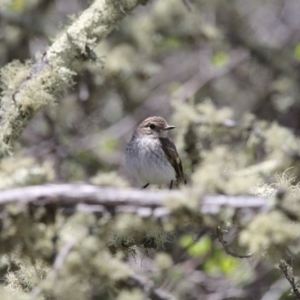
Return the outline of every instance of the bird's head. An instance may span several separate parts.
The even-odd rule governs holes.
[[[144,135],[156,137],[167,137],[168,135],[168,131],[175,128],[175,126],[171,125],[169,125],[165,119],[159,116],[153,116],[146,119],[142,122],[139,124],[138,129],[139,133]]]

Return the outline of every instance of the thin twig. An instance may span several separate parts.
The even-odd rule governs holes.
[[[219,242],[221,243],[223,247],[227,254],[237,258],[249,258],[253,255],[251,254],[244,254],[246,255],[239,254],[233,251],[228,247],[227,243],[224,239],[223,234],[221,227],[222,226],[218,226],[216,230]]]
[[[207,68],[201,68],[198,73],[195,74],[190,80],[186,82],[181,86],[180,91],[176,91],[172,97],[178,101],[185,101],[194,95],[203,87],[210,82],[221,78],[235,69],[243,63],[250,59],[249,53],[245,51],[238,50],[236,51],[232,51],[229,58],[229,62],[223,67],[218,68],[211,66],[207,66]]]
[[[291,266],[284,260],[281,260],[279,264],[279,268],[280,268],[291,285],[294,293],[297,298],[300,299],[300,293],[299,284],[293,274],[293,270]]]
[[[189,2],[189,0],[182,0],[182,1],[188,12],[191,12],[192,10],[191,6]]]
[[[108,128],[98,133],[93,133],[82,138],[74,142],[73,151],[84,150],[91,150],[98,147],[99,143],[105,136],[109,136],[114,139],[120,138],[132,130],[138,121],[140,121],[151,113],[155,113],[161,108],[158,106],[153,106],[157,98],[162,96],[159,94],[155,93],[148,98],[130,115],[126,116]],[[171,98],[180,101],[184,101],[195,95],[199,89],[203,88],[206,84],[219,79],[231,72],[241,64],[245,62],[250,58],[249,53],[245,51],[238,50],[236,51],[232,51],[229,55],[229,61],[225,66],[218,68],[214,68],[211,66],[204,68],[201,65],[201,69],[188,80],[181,84],[180,91],[176,90],[172,93]],[[176,68],[169,71],[171,74],[176,73]],[[204,61],[209,59],[206,55],[201,59]],[[157,84],[151,87],[154,91],[157,87]],[[164,94],[163,99],[169,99],[169,96],[165,95]],[[168,81],[176,79],[172,77],[168,77]],[[166,83],[160,83],[161,86]],[[144,115],[146,110],[148,114]]]
[[[140,276],[136,275],[134,275],[129,278],[129,279],[135,287],[136,286],[142,288],[149,298],[153,300],[169,300],[173,299],[173,297],[164,292],[158,290],[154,288],[154,284],[152,281],[145,279]]]
[[[50,281],[51,279],[54,284],[57,280],[59,275],[59,273],[62,268],[67,257],[73,248],[77,241],[77,239],[72,239],[62,248],[56,257],[55,261],[53,265],[53,272],[50,276]],[[37,298],[42,292],[42,288],[39,286],[38,286],[32,291],[31,295],[31,299],[33,300]]]

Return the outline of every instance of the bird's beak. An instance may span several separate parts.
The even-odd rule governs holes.
[[[176,127],[172,125],[168,125],[162,130],[166,131],[164,130],[170,130],[175,128]]]

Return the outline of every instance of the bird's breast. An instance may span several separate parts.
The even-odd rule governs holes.
[[[161,146],[159,139],[152,138],[148,137],[134,138],[128,145],[126,151],[126,167],[129,173],[139,181],[142,183],[163,184],[169,184],[171,181],[176,179],[176,175],[174,169],[168,160]]]

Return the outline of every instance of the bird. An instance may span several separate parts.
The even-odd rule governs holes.
[[[178,154],[176,147],[173,142],[168,136],[169,131],[176,127],[172,125],[169,125],[165,119],[159,116],[150,116],[140,123],[134,131],[131,139],[126,148],[125,163],[125,167],[128,173],[143,185],[142,188],[147,188],[150,184],[161,185],[168,185],[171,190],[174,184],[177,186],[181,183],[186,184],[186,181],[181,160]]]

